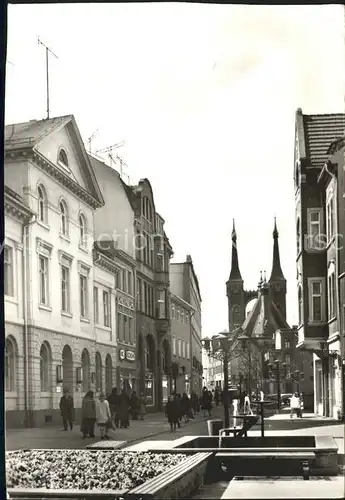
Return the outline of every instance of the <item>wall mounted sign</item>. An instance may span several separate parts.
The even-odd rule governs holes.
[[[126,351],[126,359],[129,361],[135,361],[135,353],[132,351]]]
[[[120,360],[124,360],[126,356],[125,354],[125,350],[124,349],[120,349],[119,352],[119,358]]]

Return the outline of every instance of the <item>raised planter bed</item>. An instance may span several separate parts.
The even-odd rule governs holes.
[[[128,498],[132,499],[181,498],[180,492],[184,492],[186,497],[203,483],[203,478],[208,458],[212,453],[198,453],[193,456],[179,455],[166,453],[132,452],[113,450],[23,450],[6,453],[6,469],[7,488],[11,498],[46,499],[56,498],[63,499],[93,499],[100,498],[105,499]]]

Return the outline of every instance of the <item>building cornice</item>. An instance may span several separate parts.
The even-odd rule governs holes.
[[[64,172],[37,151],[28,147],[23,147],[5,151],[5,160],[12,161],[17,161],[21,159],[24,159],[33,161],[35,165],[51,176],[53,179],[57,181],[63,186],[81,199],[92,208],[95,209],[99,208],[104,205],[97,200],[81,186]]]
[[[121,271],[121,267],[111,259],[100,252],[96,249],[94,249],[93,252],[93,263],[97,265],[110,272],[115,274]]]
[[[192,312],[194,312],[196,311],[194,307],[190,304],[180,297],[174,294],[170,293],[170,297],[172,301],[177,303],[182,306],[183,306],[187,309]]]
[[[34,214],[19,198],[18,200],[16,193],[11,193],[9,189],[5,185],[5,192],[4,209],[6,214],[13,217],[23,224],[27,224]]]

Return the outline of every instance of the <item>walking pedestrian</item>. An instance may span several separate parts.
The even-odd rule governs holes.
[[[219,405],[220,396],[218,388],[216,388],[214,398],[216,406],[220,406]]]
[[[96,419],[96,403],[94,399],[93,391],[88,391],[85,395],[82,402],[81,430],[82,434],[83,434],[83,438],[88,438],[86,437],[93,438],[94,436],[94,431]]]
[[[183,414],[182,402],[182,398],[180,393],[177,393],[175,399],[174,398],[176,406],[177,407],[178,419],[177,423],[179,428],[181,427],[182,420]]]
[[[166,407],[166,415],[168,419],[168,421],[170,425],[171,432],[176,432],[176,426],[180,427],[179,422],[179,410],[177,400],[177,398],[173,399],[171,395],[170,397],[169,395],[168,400]]]
[[[136,394],[136,391],[133,391],[130,400],[130,410],[132,415],[132,419],[134,420],[138,420],[138,415],[140,407],[140,404],[139,399]]]
[[[128,394],[127,394],[125,389],[122,389],[122,391],[119,397],[119,413],[120,427],[123,428],[127,428],[130,426],[129,419],[129,414],[130,402]]]
[[[74,412],[74,404],[73,397],[69,394],[69,390],[65,387],[64,392],[64,393],[60,400],[60,412],[62,417],[64,429],[62,430],[67,431],[69,426],[70,430],[74,429],[73,428]]]
[[[195,392],[193,391],[191,394],[191,407],[193,411],[195,417],[196,413],[197,415],[198,409],[198,398]]]
[[[139,414],[140,420],[144,420],[144,417],[146,413],[146,400],[145,396],[143,392],[141,392],[139,398]]]
[[[293,394],[290,400],[290,410],[291,408],[290,414],[290,418],[293,418],[293,415],[296,414],[298,418],[299,417],[301,413],[300,411],[300,407],[301,403],[300,400],[299,395],[297,392]]]
[[[181,401],[182,416],[184,417],[185,424],[186,423],[188,423],[191,409],[191,403],[189,398],[187,394],[185,393],[184,392]]]
[[[104,393],[100,393],[99,399],[96,402],[96,418],[97,424],[100,430],[101,440],[109,438],[108,433],[109,423],[111,420],[111,414],[109,404],[105,397]]]
[[[108,399],[109,404],[111,413],[111,416],[115,426],[117,429],[119,426],[119,396],[117,393],[117,388],[113,388],[111,393]]]

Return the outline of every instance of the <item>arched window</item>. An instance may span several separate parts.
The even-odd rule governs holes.
[[[41,392],[48,392],[51,390],[50,377],[50,355],[48,347],[45,343],[43,343],[40,350],[40,386]]]
[[[153,336],[148,336],[146,340],[145,353],[145,366],[146,370],[153,372],[154,370],[154,343],[152,337]]]
[[[63,165],[63,166],[68,167],[68,159],[66,151],[64,149],[60,149],[59,155],[58,158],[58,162]]]
[[[45,190],[43,186],[39,185],[37,189],[38,201],[38,218],[40,222],[46,223],[47,221],[47,198]]]
[[[84,247],[86,246],[86,234],[87,230],[86,225],[86,220],[83,214],[80,214],[79,217],[79,222],[80,240],[80,245]]]
[[[59,205],[60,211],[60,230],[62,235],[67,236],[68,232],[68,225],[67,212],[67,208],[66,203],[62,200],[61,200]]]
[[[301,325],[303,321],[303,299],[302,288],[300,285],[298,288],[298,313],[299,325]]]
[[[13,392],[17,390],[16,383],[17,353],[17,349],[15,343],[11,338],[7,338],[5,345],[5,391]]]
[[[96,365],[96,391],[102,391],[102,361],[101,356],[99,352],[96,352],[96,359],[95,357]]]
[[[89,353],[87,349],[83,349],[81,359],[83,377],[82,388],[83,392],[86,393],[89,389],[90,391],[90,357]]]
[[[297,254],[299,254],[301,250],[301,233],[300,224],[300,220],[298,217],[296,227],[297,246]]]

